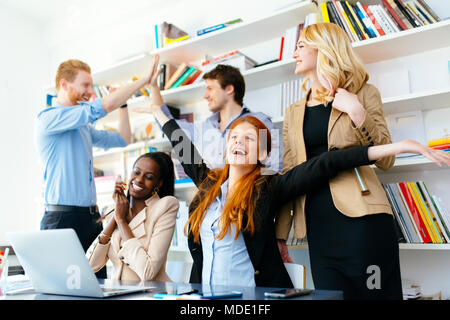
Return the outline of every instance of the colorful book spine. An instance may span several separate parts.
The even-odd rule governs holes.
[[[367,34],[365,29],[363,25],[362,26],[357,16],[354,11],[352,6],[347,2],[349,1],[345,1],[345,4],[348,10],[348,14],[351,16],[353,23],[355,23],[356,28],[358,28],[360,32],[364,39],[368,39],[369,37],[369,35]]]
[[[399,15],[398,16],[396,12],[394,9],[387,0],[382,0],[382,3],[383,5],[390,14],[397,24],[400,29],[403,30],[407,30],[408,28],[403,22]]]
[[[401,29],[394,20],[386,9],[382,5],[378,5],[379,11],[384,18],[390,26],[394,31],[392,32],[397,32],[401,31]]]
[[[368,5],[363,5],[363,8],[366,12],[369,18],[379,34],[381,36],[385,35],[385,33],[383,29],[380,25],[378,21],[376,20],[374,16],[370,10]]]
[[[340,18],[339,20],[344,27],[344,29],[347,33],[349,37],[352,41],[356,41],[359,39],[353,33],[350,28],[341,10],[338,5],[338,3],[336,0],[332,0],[332,8],[338,16]]]
[[[407,182],[407,185],[412,197],[425,224],[427,228],[433,243],[441,243],[440,237],[438,235],[433,223],[432,224],[431,218],[428,213],[423,206],[423,203],[419,197],[417,190],[415,186],[412,182]]]
[[[351,31],[354,36],[357,40],[363,40],[362,36],[355,29],[348,16],[341,2],[337,2],[338,7]]]
[[[412,243],[424,243],[422,238],[415,222],[408,208],[407,204],[401,194],[401,191],[398,184],[393,183],[387,185],[387,186],[391,193],[394,199],[397,206],[399,212],[403,219],[411,237]]]
[[[424,198],[424,201],[431,213],[439,228],[440,234],[441,232],[441,237],[446,240],[445,241],[446,243],[450,243],[450,235],[449,230],[444,220],[434,204],[430,194],[429,193],[424,182],[423,181],[419,181],[418,180],[417,185]]]
[[[165,90],[169,89],[175,82],[188,68],[186,61],[180,64],[180,65],[174,73],[166,83],[164,87]]]
[[[400,230],[403,235],[403,239],[408,243],[412,243],[413,242],[412,237],[401,214],[400,210],[390,190],[387,185],[383,185],[384,188],[389,202],[390,202],[390,204]]]
[[[414,201],[407,185],[405,182],[399,182],[398,185],[401,191],[401,194],[407,204],[414,221],[417,226],[424,243],[432,243],[433,241],[424,222],[418,209]]]
[[[324,2],[320,4],[320,8],[322,19],[323,22],[328,23],[330,22],[329,13],[328,14],[327,4],[328,3]]]
[[[408,10],[404,5],[402,1],[396,0],[393,1],[397,4],[397,5],[400,10],[403,14],[409,21],[413,26],[414,27],[419,27],[420,25],[410,14]]]
[[[362,6],[360,2],[358,1],[356,5],[357,7],[358,13],[361,19],[366,25],[366,26],[371,34],[371,37],[376,37],[380,36],[380,35],[375,27],[372,23],[370,19],[365,11]]]
[[[422,7],[423,8],[431,15],[436,22],[438,22],[440,21],[440,17],[431,9],[425,1],[426,0],[416,0]]]
[[[223,23],[213,26],[202,29],[197,31],[197,36],[200,36],[211,32],[225,28],[228,26],[241,22],[242,22],[242,19],[237,19],[233,20]]]
[[[443,145],[450,144],[450,136],[448,137],[446,137],[432,140],[428,141],[428,145],[429,147],[433,147]]]
[[[415,3],[417,10],[428,20],[430,24],[437,22],[421,5],[417,0],[415,2]]]
[[[195,72],[196,68],[192,66],[184,72],[170,88],[176,88],[180,86],[186,79],[187,78],[194,72]]]

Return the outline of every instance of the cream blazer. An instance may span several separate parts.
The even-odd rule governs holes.
[[[369,84],[365,84],[356,94],[359,100],[366,110],[366,117],[361,126],[355,128],[348,115],[333,108],[330,117],[328,127],[328,150],[341,149],[353,146],[376,144],[377,145],[391,143],[391,139],[383,113],[381,97],[377,88]],[[353,170],[343,171],[329,182],[330,190],[335,207],[343,214],[350,217],[359,217],[372,214],[385,213],[393,214],[384,190],[374,170],[369,166],[363,166],[358,168],[361,176],[369,190],[370,194],[362,194]],[[283,173],[295,166],[307,160],[305,144],[303,134],[303,123],[308,93],[305,98],[291,105],[285,112],[283,128],[283,141],[284,145],[283,162]],[[286,204],[278,213],[276,219],[276,234],[278,239],[287,239],[293,222],[294,224],[294,238],[304,238],[306,234],[305,212],[304,212],[306,196],[301,196],[292,203]],[[382,170],[389,170],[393,165],[396,157],[392,156],[377,160],[375,165]]]
[[[167,196],[160,199],[158,195],[155,195],[146,201],[146,207],[133,218],[129,225],[134,237],[124,242],[121,237],[119,230],[116,228],[111,237],[110,242],[104,245],[100,244],[97,237],[87,254],[91,266],[95,273],[106,265],[109,258],[112,261],[114,268],[112,279],[119,280],[158,281],[171,281],[165,271],[167,255],[173,236],[179,204],[178,200],[172,196]],[[108,219],[114,218],[113,214],[109,214],[111,218]]]

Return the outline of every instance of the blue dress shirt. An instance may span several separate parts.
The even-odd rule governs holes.
[[[251,112],[247,107],[243,107],[240,113],[230,119],[224,132],[221,131],[219,126],[220,112],[218,111],[214,113],[204,121],[191,123],[183,120],[176,120],[178,125],[184,130],[190,139],[196,146],[206,165],[211,169],[218,168],[223,168],[225,163],[225,154],[228,129],[235,120],[241,117],[250,115],[255,117],[264,123],[271,133],[271,140],[272,150],[266,163],[266,168],[262,170],[262,174],[270,174],[276,172],[281,172],[283,160],[283,150],[282,135],[280,130],[274,128],[273,124],[269,117],[263,113],[259,112]],[[162,110],[169,118],[174,119],[166,105],[163,105]]]
[[[252,264],[241,232],[236,240],[234,240],[236,233],[236,228],[232,223],[231,228],[231,232],[228,232],[222,240],[217,240],[216,238],[220,232],[220,218],[223,211],[228,190],[228,180],[221,185],[221,194],[210,206],[202,222],[200,229],[200,235],[202,243],[203,260],[202,275],[202,285],[228,285],[251,286],[256,286],[254,278],[254,269]]]
[[[38,114],[35,129],[36,144],[43,169],[43,175],[45,187],[44,201],[46,205],[92,206],[96,204],[96,193],[93,168],[93,146],[102,148],[121,147],[126,146],[125,140],[117,133],[94,129],[92,123],[106,115],[100,98],[92,102],[79,102],[80,105],[69,107],[57,105],[46,108]]]

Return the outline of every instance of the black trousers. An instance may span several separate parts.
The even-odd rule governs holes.
[[[394,217],[389,214],[380,214],[368,215],[357,218],[350,218],[338,211],[334,205],[329,186],[306,196],[306,203],[305,207],[309,250],[313,281],[316,289],[329,290],[343,290],[345,300],[371,300],[375,299],[390,300],[402,300],[402,294],[398,239],[395,230]]]
[[[103,229],[101,218],[99,213],[92,214],[84,212],[70,211],[71,212],[50,211],[46,211],[41,221],[40,228],[41,230],[52,229],[59,229],[72,228],[76,233],[85,252],[87,251],[90,246]],[[106,267],[104,267],[96,273],[97,278],[107,278]]]

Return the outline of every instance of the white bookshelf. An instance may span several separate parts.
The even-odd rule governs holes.
[[[413,171],[434,170],[450,169],[450,167],[444,165],[440,166],[428,159],[422,156],[412,156],[414,157],[396,158],[394,165],[390,170],[386,172],[379,169],[374,165],[371,165],[377,173],[389,174],[387,173],[405,173]]]
[[[298,25],[308,13],[316,12],[316,5],[308,1],[303,1],[288,7],[251,21],[244,21],[220,30],[196,37],[153,51],[152,54],[160,53],[161,62],[180,63],[185,61],[190,62],[194,62],[204,60],[206,55],[216,56],[225,52],[230,51],[260,43],[274,38],[281,37],[286,29]]]
[[[450,106],[450,88],[445,88],[443,89],[439,89],[421,92],[407,94],[383,99],[383,110],[386,115],[391,114],[411,111],[422,110],[422,111],[439,109],[446,108]]]

